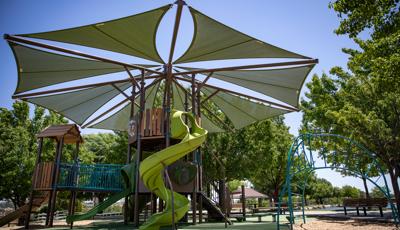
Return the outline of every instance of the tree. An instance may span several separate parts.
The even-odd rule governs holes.
[[[283,121],[283,116],[278,118],[257,122],[245,128],[229,133],[210,134],[203,149],[204,157],[203,165],[204,169],[205,183],[213,183],[214,180],[225,180],[228,182],[234,180],[251,180],[256,189],[268,195],[276,201],[278,197],[280,189],[285,179],[285,173],[288,150],[292,141],[292,136],[288,133],[288,128]]]
[[[380,190],[383,189],[385,192],[386,190],[385,186],[384,188],[383,186],[381,189],[377,187],[374,187],[371,192],[371,197],[374,198],[386,198],[386,197],[382,191]]]
[[[248,127],[246,138],[250,153],[253,160],[251,165],[247,165],[252,171],[249,179],[254,185],[256,189],[264,193],[277,202],[280,190],[285,180],[285,172],[287,164],[287,153],[289,150],[293,137],[289,133],[288,127],[284,124],[283,117],[279,117],[277,118],[268,120],[256,123],[256,124]]]
[[[361,192],[358,188],[348,185],[346,185],[341,188],[341,196],[345,198],[359,198],[360,196],[360,192]]]
[[[398,0],[386,1],[380,1],[368,0],[364,1],[338,0],[330,4],[342,20],[336,34],[348,34],[358,45],[360,50],[348,49],[342,50],[349,55],[348,72],[339,67],[332,68],[330,73],[334,76],[330,77],[324,73],[321,77],[315,76],[307,86],[311,92],[305,94],[309,101],[303,100],[302,105],[304,113],[303,122],[305,128],[312,131],[317,130],[332,133],[336,133],[351,137],[359,142],[376,154],[376,158],[383,164],[391,179],[396,200],[400,208],[400,193],[398,181],[400,174],[400,80],[398,76],[400,69],[400,18]],[[367,29],[370,33],[370,37],[366,40],[361,40],[358,36]],[[350,157],[357,158],[357,154]]]
[[[316,178],[315,182],[309,185],[312,191],[311,196],[314,200],[315,199],[318,204],[324,204],[324,200],[325,198],[329,198],[333,196],[333,187],[331,183],[325,179],[321,178]]]
[[[16,101],[13,105],[13,109],[9,110],[5,108],[0,108],[0,194],[0,198],[12,200],[15,208],[24,205],[30,191],[31,185],[31,180],[37,152],[36,134],[41,130],[51,124],[61,124],[67,121],[60,116],[50,111],[47,115],[44,109],[39,107],[35,107],[34,113],[31,119],[27,102]],[[46,141],[43,146],[43,159],[46,160],[54,156],[54,143],[51,141]]]

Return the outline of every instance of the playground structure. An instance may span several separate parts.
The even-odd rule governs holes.
[[[280,192],[279,196],[277,216],[277,227],[280,228],[279,219],[282,207],[284,197],[287,196],[287,202],[285,202],[289,211],[289,219],[290,225],[294,225],[295,217],[293,213],[292,190],[292,178],[296,176],[303,178],[303,183],[298,186],[301,190],[302,201],[301,203],[302,219],[304,224],[306,221],[304,207],[304,194],[307,183],[307,178],[311,172],[322,169],[333,169],[350,173],[357,177],[367,180],[380,189],[390,206],[393,220],[397,226],[399,222],[399,212],[392,200],[390,194],[384,171],[375,155],[362,145],[347,137],[335,134],[308,134],[300,134],[294,141],[288,153],[286,172],[286,180]],[[359,199],[356,204],[349,205],[356,207],[358,212],[358,207],[374,207],[372,206],[382,207],[382,203],[381,199],[375,200]],[[377,178],[372,178],[369,173],[373,171],[378,174]],[[346,165],[355,165],[352,168],[346,167]],[[383,182],[383,186],[377,184]],[[357,156],[351,158],[348,156]],[[383,214],[380,208],[381,215]],[[366,212],[364,208],[365,216]]]
[[[60,162],[61,146],[54,163],[47,164],[55,173],[52,178],[50,208],[47,225],[51,226],[55,198],[57,191],[66,190],[73,192],[67,222],[71,223],[91,217],[125,196],[124,219],[125,224],[131,216],[136,227],[140,225],[139,215],[144,203],[151,203],[151,218],[141,228],[158,228],[163,225],[169,225],[174,228],[175,223],[188,213],[186,197],[190,196],[193,225],[203,221],[203,208],[207,210],[207,220],[229,221],[227,217],[216,205],[226,202],[223,196],[216,203],[205,195],[203,185],[202,153],[199,147],[208,133],[242,128],[254,122],[299,110],[298,99],[300,91],[306,77],[318,61],[314,59],[271,45],[237,31],[205,15],[191,7],[188,8],[195,24],[193,41],[185,53],[174,61],[174,52],[183,8],[187,3],[180,1],[153,10],[119,19],[74,28],[40,33],[4,36],[13,51],[18,67],[18,84],[13,97],[56,111],[82,127],[95,128],[129,132],[126,165],[83,165],[76,161],[71,164]],[[137,65],[114,60],[43,43],[30,38],[62,42],[126,54],[160,63],[157,65]],[[237,59],[243,58],[292,58],[301,60],[273,63],[205,69],[178,66],[183,63],[212,60]],[[177,8],[168,60],[164,62],[157,52],[155,38],[159,24],[165,13],[176,4]],[[109,198],[85,214],[74,215],[74,200],[77,192],[83,191],[104,192],[114,193]],[[213,85],[207,82],[212,78],[234,84],[276,99],[271,100]],[[119,73],[129,77],[119,80],[87,84],[75,81],[112,73]],[[133,201],[134,207],[130,213],[127,200]],[[219,113],[231,121],[227,125]],[[144,158],[144,151],[153,153],[148,157]],[[62,86],[66,82],[76,86]],[[38,178],[48,178],[38,174]],[[154,178],[155,184],[148,181]]]

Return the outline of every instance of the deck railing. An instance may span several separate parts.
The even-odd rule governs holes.
[[[59,180],[57,184],[57,188],[64,189],[72,189],[94,191],[121,191],[123,188],[123,179],[121,175],[121,169],[124,165],[112,164],[71,164],[61,163],[60,168]]]

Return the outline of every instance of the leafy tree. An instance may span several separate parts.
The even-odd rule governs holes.
[[[97,134],[93,134],[85,135],[84,137],[85,141],[84,146],[86,150],[92,152],[95,156],[94,163],[114,163],[111,158],[110,155],[114,155],[111,153],[115,144],[116,138],[115,134],[109,133],[99,133]]]
[[[371,197],[374,198],[385,198],[385,196],[381,190],[377,187],[374,187],[371,192]],[[384,187],[381,188],[385,191],[386,191],[386,188]]]
[[[333,187],[331,183],[325,179],[321,178],[317,178],[313,183],[309,185],[312,191],[311,196],[314,200],[315,199],[318,204],[324,204],[324,200],[325,198],[329,198],[333,196]]]
[[[246,138],[251,156],[252,162],[248,167],[252,170],[250,178],[249,178],[256,188],[270,197],[276,202],[278,199],[279,193],[282,185],[285,181],[286,168],[287,162],[287,153],[292,142],[292,137],[289,133],[288,127],[283,123],[283,117],[279,117],[275,119],[259,122],[247,128],[247,133]]]
[[[303,100],[302,105],[304,112],[303,122],[304,128],[312,131],[317,130],[332,133],[336,133],[351,137],[365,146],[376,154],[376,159],[382,163],[390,176],[397,202],[400,206],[400,193],[398,181],[400,174],[400,79],[398,75],[400,68],[400,18],[398,0],[386,1],[380,1],[368,0],[364,1],[338,0],[330,4],[342,20],[336,34],[348,34],[359,46],[359,50],[349,49],[342,49],[349,56],[348,71],[336,66],[329,72],[334,76],[330,77],[325,73],[321,77],[315,76],[307,86],[311,92],[306,93],[307,101]],[[366,40],[360,40],[359,35],[366,31],[370,33],[370,37]],[[360,156],[355,153],[350,156],[354,159]]]
[[[204,147],[203,146],[204,158],[203,166],[204,168],[205,184],[212,184],[216,181],[226,180],[227,182],[235,180],[251,180],[256,189],[264,193],[277,200],[280,188],[284,182],[287,154],[292,138],[288,131],[288,127],[284,124],[282,116],[278,118],[261,121],[253,124],[245,128],[229,133],[210,134]],[[218,190],[217,185],[214,189]]]
[[[359,198],[360,196],[360,190],[358,188],[348,185],[346,185],[341,188],[341,193],[342,197],[349,198]]]
[[[0,194],[0,198],[12,200],[15,208],[24,205],[30,191],[31,183],[31,179],[37,153],[37,140],[35,135],[41,130],[51,124],[67,123],[61,116],[51,112],[46,114],[43,108],[35,107],[34,114],[30,117],[29,107],[26,102],[16,101],[13,105],[13,109],[9,110],[5,108],[0,108]],[[51,141],[46,141],[43,146],[43,160],[50,159],[54,154],[54,143]]]

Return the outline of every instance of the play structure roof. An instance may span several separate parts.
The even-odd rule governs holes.
[[[234,127],[238,129],[257,121],[298,110],[298,101],[301,88],[307,76],[317,62],[317,60],[272,45],[242,33],[211,18],[191,7],[188,7],[194,22],[194,34],[191,44],[181,57],[173,61],[173,47],[170,53],[170,60],[166,63],[158,53],[156,45],[156,33],[162,17],[174,5],[167,5],[150,11],[114,20],[66,29],[39,33],[5,36],[14,54],[18,69],[18,83],[13,97],[22,99],[60,113],[83,127],[89,127],[114,130],[127,131],[128,125],[133,83],[140,80],[140,75],[132,75],[131,71],[137,70],[146,71],[146,108],[159,106],[163,96],[164,84],[167,78],[166,72],[159,71],[170,64],[172,72],[172,107],[179,110],[185,110],[185,95],[189,101],[193,96],[187,86],[195,75],[194,83],[201,98],[202,125],[210,132],[222,132],[229,128],[215,112],[224,113]],[[148,65],[124,63],[34,41],[31,38],[68,43],[126,54],[156,62],[161,64]],[[192,62],[244,58],[291,58],[297,61],[209,69],[177,66],[174,63],[187,63]],[[258,93],[265,96],[257,97],[231,89],[224,84],[220,87],[207,82],[211,78],[236,85],[250,92]],[[107,74],[126,72],[129,78],[107,82]],[[94,78],[101,83],[81,84],[83,79]],[[138,93],[136,92],[135,104],[139,104]],[[70,87],[61,87],[62,83],[69,83]],[[175,47],[176,35],[171,44]]]
[[[254,189],[250,188],[245,188],[245,198],[268,198],[268,196],[259,192]],[[236,199],[240,199],[242,194],[241,187],[233,192],[232,193],[233,198]]]
[[[37,135],[38,138],[53,138],[57,140],[58,142],[63,136],[64,138],[64,143],[68,144],[77,143],[77,142],[82,143],[83,141],[82,137],[81,137],[79,128],[74,124],[66,124],[64,125],[53,125],[48,127],[38,134]]]

